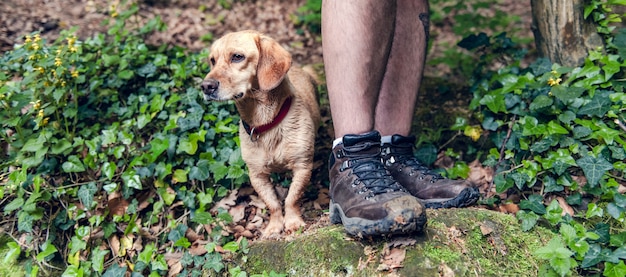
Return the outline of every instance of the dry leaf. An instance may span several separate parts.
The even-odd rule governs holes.
[[[233,207],[231,207],[228,211],[232,218],[232,222],[235,223],[239,222],[244,219],[245,215],[245,209],[247,205],[241,204],[238,205]]]
[[[490,226],[480,225],[480,229],[483,236],[485,236],[490,234],[494,231],[493,228],[489,227]]]
[[[381,260],[382,264],[378,268],[378,270],[383,271],[392,270],[403,267],[403,262],[406,256],[406,248],[392,248],[385,252],[387,252]]]
[[[506,203],[498,206],[498,208],[500,211],[500,212],[513,214],[517,213],[520,209],[518,205],[514,203]]]
[[[114,257],[119,257],[120,247],[120,243],[119,239],[117,235],[112,235],[110,239],[109,240],[109,244],[113,254],[114,254]]]
[[[183,269],[182,265],[180,261],[177,261],[177,262],[171,265],[169,265],[169,268],[167,276],[169,277],[173,277],[178,275],[182,270]]]
[[[567,214],[571,215],[569,216],[574,216],[574,210],[566,201],[563,197],[559,196],[560,197],[556,197],[557,202],[558,200],[559,205],[562,209],[563,210],[562,215],[564,216]]]
[[[231,191],[229,195],[219,200],[215,205],[210,211],[215,213],[216,212],[217,212],[219,208],[224,208],[222,209],[228,210],[230,207],[235,205],[238,193],[238,189],[237,191],[236,189]]]
[[[260,209],[265,209],[266,207],[266,205],[258,196],[254,195],[250,195],[250,197],[251,201],[250,201],[249,205],[254,206]]]

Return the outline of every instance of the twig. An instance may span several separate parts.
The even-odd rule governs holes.
[[[622,130],[626,132],[626,125],[619,120],[620,119],[615,119],[614,121]]]
[[[513,124],[515,123],[516,119],[516,115],[514,115],[509,124],[509,126],[506,137],[505,138],[502,142],[502,144],[500,148],[499,157],[497,164],[493,167],[495,173],[496,172],[502,162],[504,158],[504,155],[505,147],[507,143],[510,138],[512,131]],[[489,186],[487,190],[487,193],[491,191],[493,187],[495,178],[489,184]]]

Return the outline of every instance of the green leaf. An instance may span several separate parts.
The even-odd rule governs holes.
[[[112,180],[114,176],[117,169],[116,163],[106,162],[102,164],[102,172],[104,175],[108,180]]]
[[[521,227],[523,231],[527,231],[532,229],[536,224],[540,217],[540,216],[531,211],[529,212],[523,211],[525,210],[519,210],[516,215],[517,219],[521,221]]]
[[[539,259],[548,260],[551,266],[559,275],[564,276],[571,272],[569,270],[577,264],[573,263],[571,257],[574,253],[566,248],[559,237],[555,237],[545,246],[535,251],[534,253]]]
[[[584,115],[602,117],[610,110],[611,106],[611,101],[609,97],[610,91],[597,91],[596,93],[589,103],[586,104],[581,107],[578,112],[579,115]]]
[[[235,253],[239,250],[239,246],[237,242],[235,241],[231,241],[223,245],[223,249],[230,252]]]
[[[154,243],[150,243],[145,246],[143,251],[140,253],[139,254],[137,260],[146,264],[150,264],[152,260],[153,255],[155,254],[156,249],[154,245]]]
[[[70,149],[72,146],[70,142],[66,139],[62,139],[62,140],[55,142],[57,143],[52,144],[50,149],[52,154],[60,154],[68,149]]]
[[[603,276],[610,277],[619,277],[626,276],[626,265],[625,265],[623,260],[620,260],[618,264],[609,263],[605,263],[605,267],[603,272]]]
[[[577,165],[582,169],[586,178],[588,182],[592,187],[598,184],[604,174],[609,170],[613,169],[613,165],[601,157],[597,158],[591,156],[587,156],[580,159],[576,160]]]
[[[565,124],[569,124],[576,119],[576,114],[573,112],[569,110],[566,111],[558,115],[558,120]]]
[[[114,277],[125,276],[127,269],[126,267],[121,267],[117,264],[119,263],[113,263],[106,271],[102,276],[103,277]]]
[[[585,255],[583,260],[581,264],[581,267],[586,268],[593,266],[597,264],[602,261],[602,259],[600,255],[602,248],[597,244],[592,244],[589,249]]]
[[[134,76],[134,72],[131,70],[123,70],[118,73],[118,77],[122,79],[128,80],[132,78]]]
[[[549,96],[543,95],[538,95],[529,106],[530,110],[535,111],[549,106],[553,104],[553,100]]]
[[[9,214],[11,212],[20,208],[24,205],[24,201],[25,202],[23,198],[16,198],[10,202],[5,206],[3,210],[4,210],[5,214]]]
[[[91,259],[92,265],[91,265],[93,270],[99,273],[102,273],[104,269],[104,259],[106,256],[110,251],[105,249],[101,249],[98,247],[94,247],[92,248]]]
[[[4,265],[7,265],[15,263],[19,257],[21,253],[21,249],[19,245],[14,241],[9,241],[6,245],[8,249],[5,254],[5,255],[2,261]]]
[[[543,203],[543,197],[540,195],[534,194],[529,196],[527,200],[521,200],[519,205],[521,209],[525,209],[530,210],[540,215],[544,215],[547,211],[545,206]]]
[[[57,248],[52,244],[50,240],[48,240],[42,245],[41,246],[41,252],[39,252],[36,256],[36,260],[39,262],[43,262],[45,258],[46,258],[51,255],[52,255],[57,252],[58,252]]]
[[[210,176],[210,169],[209,162],[206,160],[202,159],[197,162],[196,166],[192,167],[190,170],[189,174],[189,178],[201,181],[207,180]]]
[[[85,240],[81,239],[76,236],[72,236],[71,241],[69,244],[70,251],[70,255],[82,250],[85,250],[87,245],[87,243]]]
[[[142,189],[142,185],[140,176],[138,175],[133,171],[128,171],[123,173],[121,177],[127,187],[137,189],[137,190],[141,190]]]
[[[83,164],[76,155],[72,155],[70,156],[69,156],[67,161],[62,164],[62,168],[64,172],[69,173],[74,173],[81,172],[85,171],[85,168]]]
[[[77,193],[77,196],[84,206],[90,209],[93,203],[94,196],[98,189],[94,181],[89,183],[81,186]]]
[[[160,155],[169,148],[169,140],[167,139],[155,138],[150,143],[150,161],[148,162],[152,163],[155,162]]]
[[[553,95],[559,99],[560,100],[567,103],[569,101],[574,99],[579,98],[586,89],[581,87],[568,87],[560,85],[559,85],[552,87],[551,91]]]

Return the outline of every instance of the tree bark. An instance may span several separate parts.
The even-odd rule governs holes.
[[[548,58],[553,62],[566,66],[577,66],[582,65],[589,51],[603,45],[602,39],[596,31],[595,25],[590,19],[584,20],[584,0],[531,0],[531,4],[533,17],[533,24],[532,28],[534,35],[537,48],[540,56]]]

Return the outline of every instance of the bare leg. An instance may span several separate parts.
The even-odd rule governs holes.
[[[385,70],[390,49],[394,26],[396,9],[395,1],[365,0],[329,0],[322,3],[322,41],[326,74],[335,135],[342,138],[345,134],[358,134],[374,130],[374,113]],[[405,99],[396,99],[401,102]],[[414,51],[409,49],[406,53]]]
[[[397,0],[395,30],[391,50],[376,108],[375,121],[375,127],[383,136],[397,134],[405,136],[409,135],[414,114],[415,103],[423,72],[427,47],[428,9],[428,0]]]

